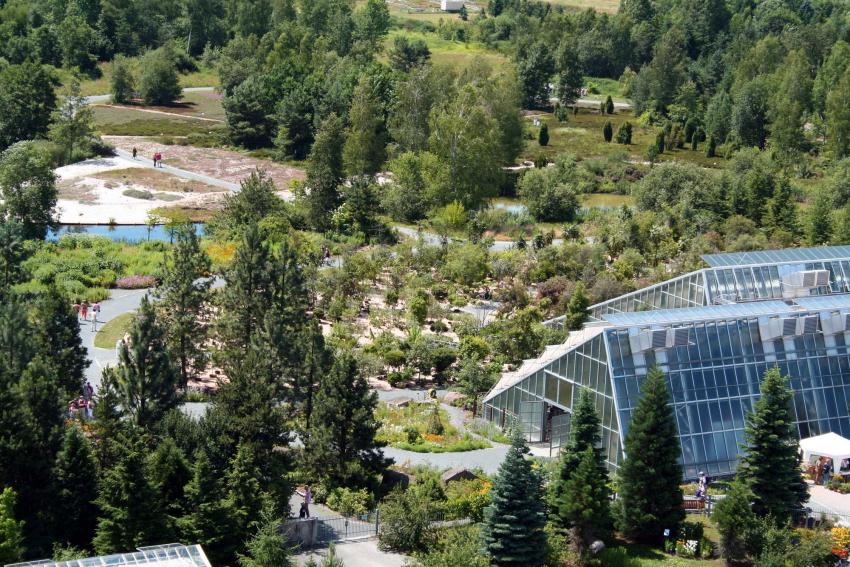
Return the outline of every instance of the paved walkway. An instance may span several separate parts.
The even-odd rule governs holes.
[[[183,178],[197,181],[232,191],[237,191],[241,189],[239,184],[202,174],[196,173],[181,169],[165,164],[160,167],[154,168],[152,160],[147,158],[140,157],[133,159],[131,152],[117,148],[115,150],[117,156],[121,159],[136,166],[140,165],[145,168],[154,169]]]
[[[343,542],[335,545],[336,557],[342,561],[345,567],[402,567],[408,564],[409,558],[402,555],[380,551],[376,539],[349,542]],[[330,553],[328,548],[298,554],[293,557],[295,565],[305,566],[312,558],[319,564]]]
[[[810,501],[806,506],[812,509],[813,513],[819,513],[836,514],[850,518],[850,494],[843,494],[827,489],[822,486],[809,484]]]
[[[86,378],[96,391],[100,388],[102,369],[109,365],[115,365],[117,361],[117,354],[115,348],[104,349],[93,346],[96,333],[92,329],[91,321],[80,322],[80,333],[83,346],[87,351],[87,358],[92,362],[86,370]],[[101,310],[96,328],[100,329],[106,323],[119,315],[137,310],[143,297],[147,294],[149,290],[121,290],[117,289],[111,291],[110,298],[101,302]]]
[[[441,244],[442,240],[439,235],[425,231],[419,231],[414,228],[401,226],[392,227],[402,235],[409,238],[417,239],[421,236],[427,244],[437,246]],[[490,247],[490,251],[495,252],[502,252],[512,249],[515,245],[515,241],[495,240]],[[556,246],[563,243],[563,239],[554,239],[551,245]],[[466,241],[462,239],[450,238],[450,242],[456,242],[461,243]],[[527,245],[531,246],[530,241]]]

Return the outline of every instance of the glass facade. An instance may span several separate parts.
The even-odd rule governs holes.
[[[711,267],[593,307],[598,320],[571,334],[563,348],[539,364],[529,364],[527,376],[521,369],[484,398],[484,416],[504,426],[505,420],[517,420],[532,442],[549,442],[557,448],[569,437],[569,415],[581,389],[592,391],[603,426],[603,443],[609,467],[616,468],[624,457],[622,443],[648,370],[656,365],[666,375],[681,444],[681,461],[686,479],[694,479],[701,469],[714,476],[730,475],[735,471],[742,442],[745,418],[760,395],[760,384],[766,370],[775,367],[790,378],[797,432],[801,438],[832,432],[850,438],[850,281],[850,259],[758,266]],[[818,276],[817,271],[829,271],[828,282]],[[729,301],[708,301],[725,295]],[[674,304],[680,309],[656,309]],[[700,292],[707,301],[699,304]],[[812,249],[801,252],[810,257]],[[803,287],[794,282],[810,282]]]

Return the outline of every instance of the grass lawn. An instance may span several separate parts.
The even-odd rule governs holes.
[[[114,318],[102,326],[95,337],[94,343],[96,347],[108,349],[114,348],[117,341],[122,338],[128,331],[136,313],[124,313]]]
[[[132,136],[186,136],[193,133],[206,133],[225,126],[216,123],[188,118],[160,116],[153,114],[139,112],[130,108],[119,108],[96,106],[93,110],[95,127],[100,134],[107,135]]]
[[[630,112],[618,112],[612,115],[602,115],[597,110],[581,109],[577,115],[570,113],[567,122],[559,123],[551,113],[534,114],[549,125],[550,143],[545,147],[540,146],[537,140],[538,128],[533,126],[528,118],[528,129],[533,139],[527,141],[526,146],[521,158],[532,160],[541,155],[552,159],[561,154],[572,154],[583,159],[625,153],[630,160],[643,162],[649,145],[655,143],[657,129],[653,126],[640,127]],[[722,167],[725,161],[722,157],[706,158],[703,143],[695,152],[688,147],[664,153],[658,156],[657,161],[688,161],[704,167],[715,168]],[[615,138],[619,126],[626,121],[630,121],[633,126],[632,144],[628,146],[621,145],[614,142],[606,143],[603,138],[603,127],[608,120],[612,123]]]
[[[620,0],[543,0],[551,4],[580,10],[584,10],[589,8],[599,12],[613,13],[617,12],[620,4]]]
[[[439,411],[440,421],[443,427],[443,434],[428,434],[428,426],[432,416],[434,405],[430,403],[419,403],[411,401],[407,407],[397,408],[381,402],[375,413],[376,419],[382,423],[376,438],[396,448],[418,452],[438,453],[445,452],[460,452],[490,447],[489,443],[458,431],[450,422],[447,412],[440,407]]]
[[[725,560],[717,559],[705,560],[680,558],[663,553],[658,550],[638,545],[620,545],[608,549],[603,553],[602,562],[606,567],[719,567],[727,564]]]
[[[82,96],[102,95],[109,93],[112,68],[111,62],[101,62],[97,65],[101,72],[101,76],[96,79],[88,79],[81,81],[80,87]],[[219,79],[217,71],[213,69],[200,69],[195,72],[180,75],[180,84],[184,87],[219,86]],[[71,73],[63,69],[55,69],[62,84],[67,84],[71,77]],[[139,58],[129,58],[130,64],[137,75],[139,70]],[[58,87],[61,94],[62,87]]]
[[[426,33],[395,29],[390,32],[385,43],[386,50],[391,50],[395,36],[406,35],[410,40],[419,39],[425,41],[431,52],[431,61],[436,65],[443,65],[455,68],[463,68],[467,66],[476,58],[481,58],[495,66],[507,63],[507,58],[503,55],[487,48],[481,44],[473,42],[466,43],[443,39],[435,33]],[[386,58],[385,54],[381,57]]]

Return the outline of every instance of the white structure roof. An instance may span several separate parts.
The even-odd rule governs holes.
[[[139,548],[137,552],[132,552],[74,560],[61,561],[41,560],[7,565],[6,567],[115,567],[136,566],[159,567],[212,567],[200,545],[167,544],[167,545],[145,547]]]
[[[804,462],[808,462],[811,456],[824,457],[831,458],[836,465],[836,469],[844,459],[850,459],[850,440],[847,439],[835,433],[829,433],[800,440],[800,447],[803,451],[803,458]]]

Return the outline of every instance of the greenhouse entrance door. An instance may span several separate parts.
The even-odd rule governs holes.
[[[524,436],[529,443],[538,443],[543,441],[545,404],[542,400],[529,400],[520,403],[520,412],[519,419]]]

